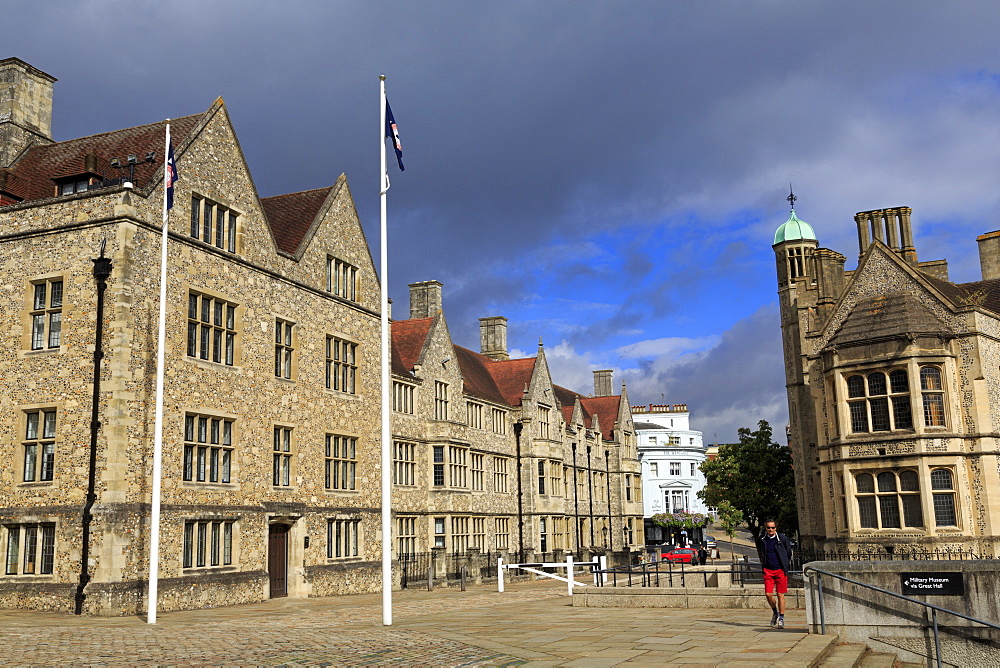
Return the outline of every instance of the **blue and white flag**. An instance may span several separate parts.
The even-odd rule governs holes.
[[[180,179],[179,173],[176,166],[172,142],[169,142],[168,154],[164,169],[164,174],[166,194],[166,209],[171,209],[173,205],[174,183]]]
[[[402,149],[398,133],[398,129],[388,102],[386,99],[385,136],[392,140],[399,168],[402,172],[405,169],[402,162]]]

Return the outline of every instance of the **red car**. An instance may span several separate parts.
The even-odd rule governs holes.
[[[696,549],[688,548],[676,548],[674,549],[662,554],[662,559],[674,562],[678,562],[692,564],[698,564],[698,552]]]

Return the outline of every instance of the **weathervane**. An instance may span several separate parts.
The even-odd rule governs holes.
[[[791,182],[790,184],[790,191],[789,196],[785,198],[790,204],[791,207],[794,208],[794,203],[798,198],[793,194]]]

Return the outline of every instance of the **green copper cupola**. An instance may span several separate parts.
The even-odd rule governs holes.
[[[788,219],[780,226],[777,229],[774,236],[774,245],[789,241],[807,240],[814,241],[818,241],[813,229],[810,224],[797,218],[794,209],[791,209]]]

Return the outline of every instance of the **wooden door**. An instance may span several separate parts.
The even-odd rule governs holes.
[[[287,569],[288,525],[272,524],[269,528],[268,569],[270,580],[270,594],[271,598],[287,596]]]

